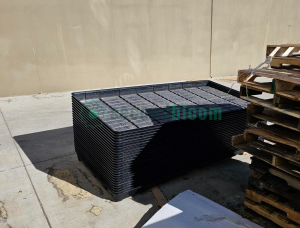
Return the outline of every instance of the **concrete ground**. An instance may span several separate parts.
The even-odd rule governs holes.
[[[153,195],[147,191],[126,199],[120,202],[112,202],[110,196],[101,184],[83,164],[77,160],[73,143],[71,100],[70,92],[64,93],[42,94],[37,95],[5,98],[0,98],[0,228],[8,227],[12,228],[23,227],[51,227],[55,228],[68,227],[120,227],[125,228],[140,227],[159,209]],[[169,199],[184,191],[189,189],[233,210],[247,218],[265,227],[275,227],[275,225],[243,207],[244,193],[248,177],[251,172],[248,167],[251,157],[247,155],[238,155],[232,158],[194,171],[176,178],[159,186],[164,195]],[[230,87],[233,81],[229,79],[223,79],[218,81]]]

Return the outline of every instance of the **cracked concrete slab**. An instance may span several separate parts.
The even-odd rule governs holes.
[[[82,162],[79,162],[76,155],[73,155],[38,163],[26,166],[31,177],[34,185],[39,196],[52,227],[129,227],[134,227],[149,210],[153,213],[158,209],[155,201],[152,195],[148,192],[138,195],[132,198],[128,198],[120,202],[113,202],[111,196],[101,184],[85,166]]]
[[[32,228],[49,227],[38,200],[32,187],[24,167],[20,167],[6,171],[0,173],[0,181],[1,185],[0,196],[0,227],[28,227]]]

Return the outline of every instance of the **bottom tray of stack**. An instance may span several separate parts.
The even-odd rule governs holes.
[[[174,83],[82,92],[72,94],[73,121],[75,148],[79,159],[83,161],[93,172],[112,195],[118,201],[139,191],[151,187],[178,175],[206,164],[232,156],[236,149],[231,146],[231,137],[244,131],[246,127],[246,110],[247,102],[237,97],[238,93],[234,91],[226,92],[230,89],[210,81]]]

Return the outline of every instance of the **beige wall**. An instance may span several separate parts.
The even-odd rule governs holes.
[[[263,60],[266,44],[291,43],[300,42],[300,27],[299,0],[14,0],[0,0],[0,96],[7,96],[100,88],[207,78],[210,74],[210,57],[212,57],[211,73],[213,77],[230,75],[234,75],[238,69],[247,67],[251,63],[254,67]],[[212,32],[212,56],[210,49]],[[211,15],[211,6],[213,1],[213,15]],[[211,16],[213,20],[211,31]]]
[[[208,76],[209,72],[211,17],[211,0],[190,0],[186,1],[176,0],[13,0],[0,0],[0,96],[5,96],[88,89],[173,81],[177,81]]]
[[[211,75],[214,77],[229,75],[236,75],[237,70],[251,66],[253,68],[265,60],[266,44],[300,43],[300,0],[214,0],[213,15],[212,44],[212,68]]]

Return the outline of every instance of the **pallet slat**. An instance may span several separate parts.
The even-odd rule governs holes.
[[[300,45],[298,44],[283,44],[281,45],[267,45],[266,55],[269,56],[274,56],[272,57],[281,56],[288,56],[299,55]]]
[[[265,77],[282,81],[298,84],[300,84],[300,72],[288,70],[284,70],[264,69],[258,69],[260,70],[256,70],[254,75],[251,76],[251,72],[250,74],[249,70],[239,70],[238,73],[237,82],[240,83],[252,82],[258,77]]]
[[[274,57],[271,62],[271,64],[270,62],[271,67],[280,68],[284,65],[282,64],[287,64],[291,65],[300,66],[300,58],[294,57]]]

